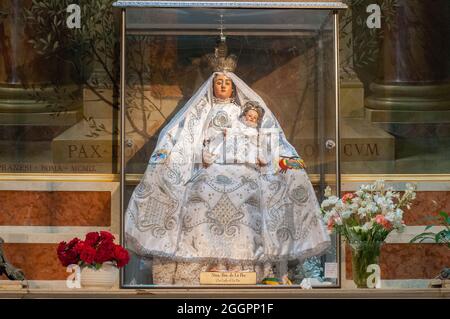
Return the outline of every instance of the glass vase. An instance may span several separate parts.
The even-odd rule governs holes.
[[[373,272],[367,272],[368,265],[375,264],[379,265],[379,259],[381,250],[382,242],[350,242],[349,244],[351,249],[352,259],[352,270],[353,280],[358,288],[368,288],[367,283],[367,279]]]

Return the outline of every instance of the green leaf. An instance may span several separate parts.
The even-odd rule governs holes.
[[[435,234],[435,243],[440,243],[441,241],[441,237],[442,235],[440,231],[439,233]]]
[[[448,213],[444,212],[445,211],[440,211],[439,214],[440,216],[444,217],[444,219],[448,218],[449,217]]]
[[[440,214],[439,215],[442,217],[443,217],[444,222],[448,225],[450,225],[450,216],[448,215],[449,214],[443,211],[442,211],[438,213]]]
[[[410,243],[413,243],[417,241],[422,242],[427,239],[431,239],[434,240],[435,238],[435,233],[431,232],[427,232],[426,234],[425,232],[420,234],[419,234],[415,236],[415,237],[410,240]]]

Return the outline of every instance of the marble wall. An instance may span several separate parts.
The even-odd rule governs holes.
[[[120,208],[119,183],[113,180],[104,182],[105,176],[99,176],[97,181],[93,177],[82,180],[50,181],[25,180],[12,182],[0,180],[0,236],[6,241],[3,246],[5,257],[14,265],[22,269],[30,283],[30,287],[63,287],[64,280],[70,275],[60,263],[57,257],[56,250],[59,242],[69,240],[75,237],[84,238],[85,234],[92,231],[108,230],[115,234],[118,243],[120,232]],[[6,276],[0,276],[0,280],[5,280]]]
[[[64,280],[68,277],[69,273],[66,272],[66,267],[61,266],[56,254],[56,251],[58,244],[34,243],[6,243],[4,247],[5,254],[9,262],[23,270],[28,280]],[[4,276],[0,276],[0,280],[7,278]]]
[[[0,225],[46,226],[110,226],[111,220],[111,192],[61,191],[0,191]]]
[[[446,245],[432,244],[409,244],[403,243],[401,244],[385,244],[382,248],[380,259],[381,277],[383,280],[406,279],[430,279],[437,276],[444,266],[450,265],[450,250]],[[346,279],[352,279],[352,273],[351,254],[348,246],[345,249]]]
[[[438,217],[440,211],[450,212],[450,191],[428,191],[426,192],[418,192],[415,200],[413,205],[410,210],[407,210],[405,216],[405,223],[408,225],[431,225],[436,224],[431,217]]]

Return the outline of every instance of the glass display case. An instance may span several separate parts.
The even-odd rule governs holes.
[[[309,284],[320,287],[338,287],[340,283],[339,241],[334,235],[330,238],[321,218],[320,205],[328,186],[335,195],[340,193],[339,122],[338,11],[347,6],[337,1],[258,2],[164,1],[117,1],[114,6],[122,9],[121,68],[121,163],[122,239],[133,256],[121,275],[123,287],[204,287],[234,285],[261,287],[268,284],[287,285]]]
[[[68,25],[68,1],[0,1],[0,144],[0,173],[15,177],[24,174],[39,176],[51,174],[59,174],[92,176],[118,174],[117,112],[119,104],[119,77],[118,26],[115,22],[110,0],[104,0],[91,3],[72,1],[74,7],[83,6],[83,29]]]

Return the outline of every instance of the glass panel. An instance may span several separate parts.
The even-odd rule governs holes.
[[[342,173],[350,174],[445,174],[450,172],[450,164],[448,160],[450,148],[450,60],[449,50],[450,28],[450,2],[445,0],[432,1],[426,4],[422,1],[384,1],[352,0],[348,2],[350,9],[342,16],[341,43],[341,55],[342,79],[341,83],[342,132]]]
[[[113,179],[117,171],[118,88],[120,53],[119,22],[113,13],[112,0],[87,1],[80,0],[0,0],[0,206],[3,210],[0,214],[0,283],[6,281],[6,260],[22,270],[26,278],[25,287],[51,290],[68,288],[65,281],[68,275],[63,258],[58,261],[56,247],[62,241],[68,242],[75,237],[84,239],[87,232],[104,230],[112,232],[117,239],[120,234],[120,204],[119,183]],[[77,262],[72,259],[66,263]]]
[[[256,271],[258,285],[265,276],[281,279],[285,274],[296,285],[306,278],[313,278],[314,285],[330,285],[338,283],[335,278],[326,278],[324,272],[325,261],[336,265],[336,245],[333,237],[331,248],[325,251],[326,229],[316,224],[318,218],[312,211],[320,213],[316,200],[321,201],[325,187],[336,185],[333,17],[328,10],[268,10],[144,9],[127,9],[126,62],[126,142],[125,228],[128,248],[136,252],[125,271],[124,285],[199,285],[200,273],[217,271],[220,275],[234,271]],[[237,68],[225,77],[212,77],[213,72],[207,55],[222,50],[219,35],[222,24],[228,53],[237,55]],[[290,156],[300,155],[306,164],[307,176],[302,169],[290,169],[285,173],[279,171],[281,155]],[[299,161],[284,160],[281,165],[302,165]],[[227,100],[227,82],[232,88],[232,101]],[[271,246],[267,233],[274,234],[276,243]],[[233,68],[232,60],[227,59],[222,66]],[[249,138],[244,144],[238,144],[243,135]],[[212,86],[222,84],[224,88],[214,90]],[[288,247],[287,243],[297,243],[297,248]]]
[[[32,172],[55,173],[116,173],[117,161],[117,127],[118,91],[118,24],[114,19],[111,0],[104,0],[87,3],[83,1],[1,1],[0,6],[0,158],[0,173],[28,173]]]

